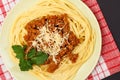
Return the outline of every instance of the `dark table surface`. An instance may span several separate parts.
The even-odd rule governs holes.
[[[119,49],[120,51],[120,0],[97,0],[99,5],[100,5],[100,7],[106,20],[110,30],[111,30],[112,34]],[[115,74],[110,76],[110,77],[103,79],[104,80],[120,80],[120,72],[119,72]]]

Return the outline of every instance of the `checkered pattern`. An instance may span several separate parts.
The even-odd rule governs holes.
[[[102,13],[96,0],[83,0],[84,3],[92,10],[96,17],[99,23],[102,34],[102,48],[101,55],[99,59],[98,63],[92,72],[88,77],[86,80],[100,80],[113,74],[120,71],[120,53],[117,47],[110,31],[106,22]],[[19,2],[19,0],[0,0],[0,33],[1,31],[1,26],[7,13],[8,12],[12,9],[17,2]],[[0,56],[0,80],[14,80],[10,74],[7,70],[3,62],[2,63],[2,59]]]

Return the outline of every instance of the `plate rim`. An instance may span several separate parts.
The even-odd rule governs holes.
[[[87,73],[87,76],[85,77],[85,76],[83,78],[80,79],[83,80],[91,73],[94,68],[97,65],[97,63],[100,56],[100,53],[101,53],[101,47],[102,47],[102,37],[101,36],[100,26],[99,26],[98,22],[94,14],[93,14],[93,12],[88,8],[88,6],[83,2],[81,0],[74,0],[74,2],[76,2],[75,4],[77,4],[78,5],[78,3],[79,3],[79,5],[81,4],[82,6],[85,7],[90,13],[94,19],[98,27],[99,27],[99,30],[98,33],[99,33],[99,38],[100,38],[100,41],[99,42],[101,43],[99,44],[100,47],[99,47],[99,51],[98,52],[99,54],[97,55],[97,57],[96,57],[96,61],[94,62],[94,66],[91,67],[91,70]],[[20,0],[8,14],[5,19],[2,26],[1,36],[0,36],[2,40],[2,37],[5,37],[2,35],[4,33],[5,27],[3,27],[7,23],[7,19],[9,19],[9,16],[14,12],[15,9],[17,9],[17,6],[20,6],[21,7],[21,5],[23,2],[25,2],[25,0]],[[2,59],[6,67],[7,67],[7,69],[12,74],[11,70],[7,66],[8,64],[6,63],[6,61],[5,62],[3,58]],[[5,52],[3,51],[2,46],[0,46],[1,49],[1,51],[3,51],[3,52],[1,52],[1,53]],[[73,79],[78,80],[80,78],[76,77]],[[74,4],[73,2],[73,0],[67,0]],[[85,63],[88,62],[89,59],[84,63],[82,66],[84,65]],[[78,75],[81,75],[78,73],[76,75],[78,76]],[[2,41],[0,40],[0,43],[2,43]],[[14,76],[14,78],[16,78],[13,74],[12,76]],[[26,1],[29,1],[29,0],[26,0]],[[3,54],[0,55],[3,56]],[[83,15],[85,15],[84,13]],[[77,3],[77,2],[79,2]],[[37,0],[36,0],[37,1]],[[82,10],[81,10],[82,11]],[[91,58],[91,57],[90,57]],[[81,67],[80,67],[81,68]],[[78,72],[79,72],[79,71]]]

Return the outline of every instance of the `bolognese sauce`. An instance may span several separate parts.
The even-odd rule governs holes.
[[[49,56],[47,60],[44,65],[48,65],[48,67],[47,71],[52,73],[53,72],[58,68],[59,68],[59,65],[61,61],[62,61],[64,57],[68,57],[71,62],[74,63],[75,63],[78,57],[78,53],[74,54],[71,52],[74,50],[75,46],[77,46],[79,42],[79,40],[76,36],[70,29],[69,22],[67,18],[68,17],[67,14],[63,14],[59,15],[51,15],[43,16],[42,18],[38,18],[33,20],[26,24],[25,28],[27,32],[27,33],[24,37],[25,40],[27,44],[26,54],[30,49],[32,47],[34,47],[37,51],[41,51],[39,50],[46,52]]]

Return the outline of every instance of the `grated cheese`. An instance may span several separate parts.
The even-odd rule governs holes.
[[[32,43],[32,46],[37,48],[37,51],[43,51],[48,54],[53,56],[53,60],[56,64],[57,62],[55,58],[55,56],[59,54],[60,50],[60,48],[65,40],[66,39],[68,39],[68,35],[70,34],[68,34],[65,36],[61,37],[61,36],[56,29],[56,27],[54,32],[52,32],[49,30],[47,25],[43,26],[43,27],[39,29],[40,33]],[[44,44],[47,43],[47,45]]]

